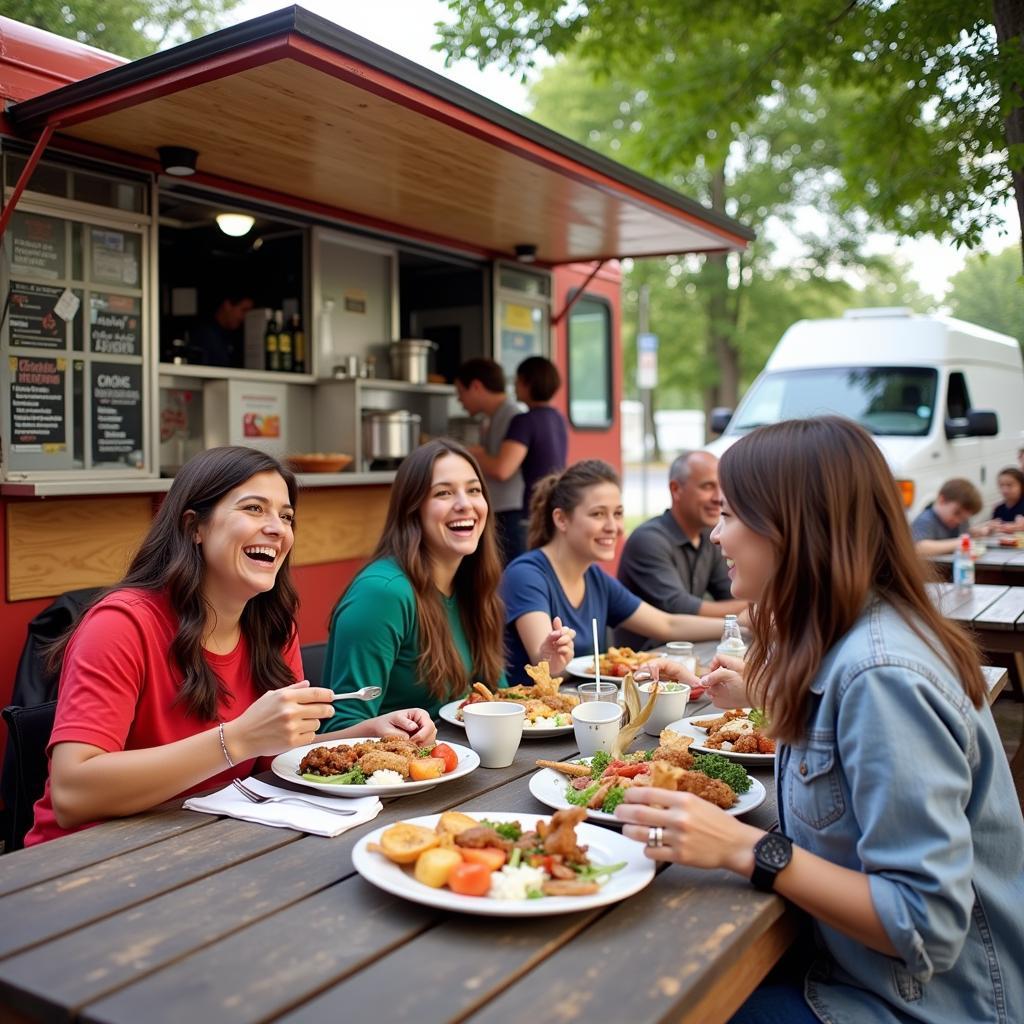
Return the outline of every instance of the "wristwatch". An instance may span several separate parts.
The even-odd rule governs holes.
[[[792,854],[792,840],[787,836],[778,832],[769,832],[758,841],[754,848],[755,866],[750,880],[752,885],[760,891],[768,892],[773,891],[777,874],[789,864]]]

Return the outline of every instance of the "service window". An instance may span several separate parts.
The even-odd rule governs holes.
[[[613,423],[611,309],[605,300],[585,295],[571,307],[568,324],[568,398],[569,418],[574,427],[585,429],[606,429]]]

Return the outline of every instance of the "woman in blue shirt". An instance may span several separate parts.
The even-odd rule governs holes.
[[[597,619],[599,638],[604,638],[607,628],[622,625],[634,632],[663,641],[717,639],[722,633],[724,619],[662,612],[639,598],[596,564],[613,561],[623,532],[620,481],[612,466],[600,460],[584,460],[538,481],[531,501],[528,552],[509,563],[502,578],[502,594],[506,607],[507,672],[510,682],[528,682],[523,667],[536,662],[554,621],[575,631],[575,655],[593,654],[592,619]],[[569,658],[553,660],[550,666],[553,675],[563,671]]]
[[[733,871],[767,892],[773,890],[806,911],[814,921],[817,953],[802,977],[761,985],[733,1022],[865,1022],[895,1024],[1010,1024],[1024,1020],[1024,825],[1006,757],[988,705],[978,652],[967,635],[940,615],[927,596],[894,478],[870,436],[851,420],[825,418],[784,422],[752,432],[727,451],[720,462],[723,515],[712,536],[731,563],[733,596],[753,601],[752,642],[741,674],[718,668],[707,681],[714,700],[725,707],[728,695],[764,708],[777,741],[776,780],[781,833],[763,833],[690,794],[633,788],[617,811],[627,836],[645,841],[651,858]]]

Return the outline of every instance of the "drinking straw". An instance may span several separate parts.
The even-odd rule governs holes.
[[[596,616],[592,620],[592,630],[594,653],[594,661],[597,697],[600,701],[600,687],[601,683],[600,664],[600,650],[598,640],[598,626]]]

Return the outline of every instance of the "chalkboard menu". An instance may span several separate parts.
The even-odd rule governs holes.
[[[91,300],[90,321],[90,350],[95,353],[114,355],[140,355],[141,319],[141,300],[137,297],[100,293],[93,293]]]
[[[141,365],[92,362],[91,367],[92,420],[92,460],[94,464],[113,463],[141,465],[143,459],[142,370]]]
[[[65,381],[68,361],[63,358],[45,358],[10,356],[8,361],[10,380],[11,447],[14,452],[49,452],[63,450],[66,445],[66,396]]]
[[[36,278],[49,279],[60,279],[65,277],[66,261],[66,237],[65,222],[59,219],[31,213],[15,211],[12,216],[9,230],[11,238],[11,269],[14,274],[24,273]]]
[[[56,314],[54,307],[64,290],[63,286],[53,286],[12,281],[10,289],[9,324],[11,346],[51,349],[64,349],[66,342],[65,321]]]

